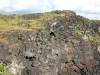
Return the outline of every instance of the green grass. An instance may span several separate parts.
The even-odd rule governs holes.
[[[1,74],[3,75],[13,75],[15,74],[10,71],[6,71]]]
[[[0,64],[0,71],[1,75],[15,75],[10,71],[8,71],[6,70],[7,66],[4,62],[1,66]]]
[[[90,40],[94,42],[96,44],[100,44],[100,36],[96,33],[94,36],[90,34],[87,34],[87,35],[89,39]],[[78,24],[77,23],[75,33],[82,36],[81,29],[80,30],[81,26]]]
[[[0,71],[3,72],[4,72],[7,66],[4,62],[1,66],[0,64]]]
[[[41,17],[40,15],[40,19],[43,20],[53,19],[54,17],[61,16],[65,16],[65,12],[60,14],[58,14],[51,12],[45,12]]]
[[[75,33],[82,36],[81,30],[80,29],[81,26],[78,24],[77,23]]]
[[[95,44],[100,44],[100,37],[97,33],[93,36],[89,34],[88,35],[89,40],[93,41]]]
[[[3,30],[1,29],[5,30],[9,29],[8,30],[12,29],[15,30],[20,30],[18,29],[22,30],[26,30],[29,29],[27,30],[31,29],[30,30],[35,28],[39,28],[40,29],[44,28],[44,26],[39,20],[39,19],[25,20],[22,18],[18,16],[22,16],[20,15],[18,15],[14,16],[14,19],[7,18],[9,17],[9,15],[3,16],[2,14],[2,19],[0,19],[0,29]],[[17,24],[21,22],[24,22],[26,24],[20,25]],[[27,26],[27,24],[30,24],[30,27]]]
[[[81,34],[80,30],[76,30],[75,33],[82,36],[82,32]]]
[[[93,39],[94,43],[99,44],[100,42],[100,36],[96,33],[94,37],[94,41]]]
[[[52,19],[55,17],[60,16],[65,16],[65,13],[67,12],[62,12],[61,14],[57,14],[52,12],[47,12],[43,13],[40,17],[40,18],[28,20],[26,20],[22,18],[21,19],[21,15],[0,15],[0,29],[2,30],[3,28],[3,31],[8,29],[9,31],[11,29],[16,30],[20,30],[18,29],[22,30],[26,30],[29,29],[27,30],[31,29],[29,30],[36,28],[41,29],[45,29],[45,28],[44,24],[47,20]],[[21,22],[23,22],[31,25],[28,27],[28,26],[24,24],[23,25],[19,25],[17,24]],[[9,16],[13,16],[14,18],[13,19],[9,18]]]
[[[100,27],[98,30],[98,33],[100,33]]]
[[[92,35],[88,34],[87,35],[90,41],[91,39],[91,42],[94,38]]]

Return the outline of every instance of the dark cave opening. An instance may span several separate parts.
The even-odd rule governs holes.
[[[50,33],[50,37],[56,37],[54,32],[50,32],[49,35]]]

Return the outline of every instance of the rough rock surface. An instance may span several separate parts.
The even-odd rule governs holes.
[[[4,34],[0,34],[1,38],[7,37],[7,40],[10,42],[1,42],[0,40],[0,62],[5,62],[10,67],[12,67],[14,62],[17,64],[16,73],[13,74],[20,75],[63,75],[99,75],[100,73],[100,41],[99,43],[98,39],[100,40],[99,33],[100,35],[100,21],[89,20],[85,18],[75,14],[74,12],[70,11],[67,12],[65,12],[65,16],[57,16],[47,20],[44,24],[45,25],[45,29],[35,29],[31,31],[14,31],[12,30]],[[54,11],[50,13],[53,13],[60,14],[65,11]],[[96,36],[98,33],[98,37],[96,39]],[[95,39],[92,38],[94,38],[95,36]]]

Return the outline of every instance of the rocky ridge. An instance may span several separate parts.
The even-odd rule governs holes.
[[[72,11],[67,10],[61,11],[56,10],[58,11],[54,11],[47,13],[49,14],[44,15],[45,18],[43,19],[44,29],[40,29],[24,30],[13,30],[13,29],[4,33],[1,33],[0,36],[1,40],[0,41],[0,61],[1,63],[5,62],[7,65],[7,69],[11,71],[15,75],[60,75],[99,75],[100,73],[100,28],[100,21],[98,20],[90,20],[76,14]],[[41,15],[43,15],[43,13],[41,14],[35,14],[35,18],[34,16],[22,15],[22,18],[25,18],[25,20],[30,19],[35,19],[40,18]],[[54,16],[53,17],[48,15],[52,14]]]

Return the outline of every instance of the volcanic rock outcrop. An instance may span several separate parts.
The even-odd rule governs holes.
[[[52,17],[51,16],[46,19],[48,20],[43,21],[44,26],[45,28],[44,29],[40,29],[26,30],[23,31],[19,30],[11,30],[8,32],[0,34],[1,38],[3,38],[7,37],[8,42],[0,42],[0,62],[4,62],[7,63],[9,69],[14,72],[15,75],[99,75],[100,73],[100,21],[98,20],[90,20],[78,15],[77,15],[72,11],[67,10],[65,11],[53,11],[49,13],[56,14],[58,15],[56,17],[56,15]],[[28,16],[29,15],[23,15],[22,17],[26,19],[28,19]],[[37,16],[35,16],[35,19],[42,15],[43,14],[37,14]],[[15,70],[14,66],[16,63],[17,67]],[[29,18],[30,20],[32,17],[31,15],[31,18]],[[64,15],[62,14],[63,12],[64,14]],[[61,15],[63,16],[58,16]]]

